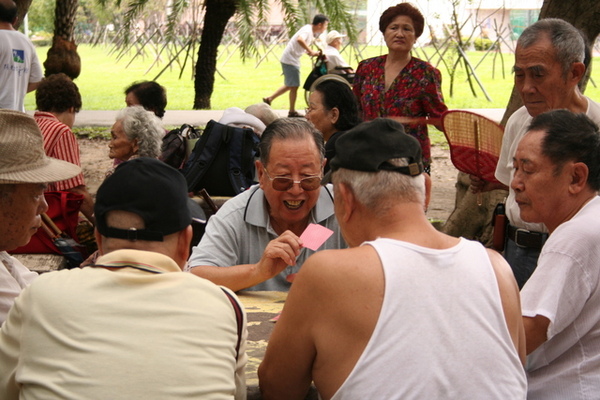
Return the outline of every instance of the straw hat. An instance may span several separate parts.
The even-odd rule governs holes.
[[[80,173],[82,168],[68,162],[47,157],[44,151],[42,134],[35,120],[30,116],[21,112],[5,109],[0,109],[0,183],[41,183],[54,182],[68,179]]]

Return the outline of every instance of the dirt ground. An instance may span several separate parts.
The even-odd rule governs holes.
[[[448,217],[454,208],[455,196],[455,184],[458,171],[454,167],[451,162],[449,156],[449,150],[444,149],[440,146],[434,146],[432,149],[432,196],[430,205],[427,214],[430,219],[445,221]],[[93,195],[96,193],[98,187],[103,180],[106,172],[112,165],[112,160],[108,158],[108,141],[103,139],[90,139],[80,138],[78,141],[80,146],[82,167],[88,188]]]

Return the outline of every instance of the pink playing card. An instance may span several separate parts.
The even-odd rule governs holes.
[[[303,246],[312,250],[316,251],[333,233],[333,231],[329,229],[318,224],[309,224],[305,230],[300,237],[303,243]]]

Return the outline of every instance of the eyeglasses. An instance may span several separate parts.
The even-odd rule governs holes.
[[[319,188],[322,177],[320,175],[310,176],[301,179],[297,181],[287,177],[280,177],[280,176],[272,178],[267,172],[266,168],[263,168],[266,175],[270,180],[272,184],[273,189],[277,191],[286,191],[292,188],[294,184],[298,183],[304,191],[313,191]]]
[[[305,115],[306,115],[310,113],[318,110],[317,108],[313,108],[309,107],[310,108],[306,108],[305,111]]]

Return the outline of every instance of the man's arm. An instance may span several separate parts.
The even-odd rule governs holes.
[[[308,54],[312,57],[316,56],[320,53],[317,51],[313,51],[303,38],[300,36],[298,36],[297,41],[300,45],[301,47],[305,49]]]
[[[85,185],[81,185],[66,190],[73,193],[84,195],[83,201],[81,205],[80,210],[84,215],[88,221],[92,223],[95,227],[94,206],[94,202],[92,197]]]
[[[526,354],[528,355],[535,350],[547,340],[547,333],[550,321],[549,319],[545,317],[540,315],[536,315],[535,317],[522,317],[525,331],[526,341]]]
[[[521,315],[521,309],[519,289],[511,269],[509,265],[501,255],[493,250],[487,249],[488,254],[494,270],[498,284],[505,318],[511,337],[522,363],[525,364],[526,356],[526,332],[523,325],[523,319]],[[529,341],[527,336],[527,343]]]
[[[209,280],[218,285],[222,285],[234,291],[237,291],[251,287],[270,279],[278,274],[288,266],[296,264],[296,258],[300,253],[302,243],[298,237],[290,231],[286,231],[267,245],[259,262],[255,264],[248,264],[228,266],[192,265],[191,272],[196,275]]]
[[[41,81],[37,82],[32,82],[28,83],[27,92],[28,93],[37,89],[41,82]]]
[[[260,388],[263,399],[304,399],[312,381],[312,373],[313,363],[316,356],[316,348],[312,334],[312,325],[317,309],[314,304],[315,299],[311,277],[306,277],[306,272],[310,270],[314,264],[315,257],[311,256],[304,264],[301,271],[293,284],[280,317],[270,338],[265,356],[259,367],[258,372]]]

